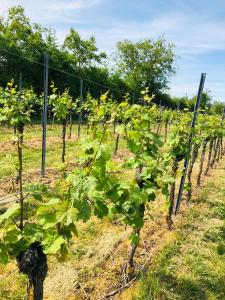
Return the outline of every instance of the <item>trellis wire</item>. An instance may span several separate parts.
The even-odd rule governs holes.
[[[93,84],[106,89],[120,93],[122,95],[126,94],[127,92],[128,91],[124,91],[117,89],[113,88],[95,81],[86,78],[80,77],[82,76],[76,75],[74,74],[57,68],[53,66],[49,66],[49,69],[51,69],[66,75],[76,78],[80,80],[82,79],[82,80]],[[45,64],[23,56],[7,50],[2,48],[1,50],[9,54],[23,59],[39,65],[44,67],[45,65]]]

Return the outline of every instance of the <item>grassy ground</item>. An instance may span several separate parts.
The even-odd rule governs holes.
[[[201,191],[194,195],[194,205],[187,209],[175,220],[175,230],[168,232],[165,220],[167,209],[164,199],[158,199],[150,205],[149,215],[141,234],[141,242],[135,257],[137,269],[141,268],[147,261],[150,270],[143,278],[140,283],[117,297],[117,299],[163,299],[225,299],[224,284],[224,278],[225,270],[223,265],[224,255],[224,208],[225,189],[224,185],[225,171],[225,162],[223,158],[217,169],[211,170],[209,179],[204,179],[205,185]],[[127,239],[130,230],[125,231],[122,225],[107,219],[100,221],[93,218],[85,224],[78,224],[79,232],[79,237],[74,239],[68,259],[64,262],[57,261],[56,258],[49,258],[49,269],[48,276],[45,281],[45,300],[55,300],[84,299],[86,294],[93,300],[101,299],[109,292],[116,289],[123,284],[124,273],[122,267],[126,259],[129,243]],[[19,300],[26,299],[26,277],[16,272],[0,282],[0,299],[9,300]],[[56,157],[60,161],[60,126],[52,127],[52,138],[53,152],[48,154],[55,163]],[[30,143],[34,146],[33,141],[38,138],[40,131],[40,125],[37,129],[37,134],[27,131],[28,136],[25,137],[26,145]],[[0,279],[15,268],[15,261],[0,270]],[[71,158],[77,154],[76,141],[74,135],[74,146],[71,146]],[[58,135],[59,148],[56,152],[56,135]],[[197,163],[194,170],[194,179],[198,168]],[[30,167],[36,167],[34,160]],[[121,140],[121,148],[125,142]],[[7,142],[0,142],[2,146]],[[26,157],[30,159],[29,152]]]
[[[23,155],[24,159],[24,168],[25,172],[40,169],[41,165],[41,145],[42,133],[40,125],[34,125],[32,126],[28,126],[25,128],[24,141]],[[13,135],[10,129],[4,128],[1,127],[0,142],[0,164],[1,162],[0,178],[16,174],[17,155],[16,150],[16,146],[12,144],[13,139]],[[60,125],[54,125],[54,127],[49,126],[47,132],[47,141],[46,164],[46,168],[56,168],[60,166],[61,162],[61,129]],[[76,135],[77,129],[74,125],[73,131],[73,135],[71,139],[66,141],[66,161],[70,162],[74,162],[76,157],[76,146],[77,142]]]
[[[47,129],[46,161],[46,176],[45,180],[41,176],[41,164],[42,150],[41,152],[42,144],[42,130],[40,125],[30,125],[25,128],[23,150],[23,182],[42,182],[42,180],[46,181],[60,177],[61,171],[66,168],[68,174],[74,168],[79,156],[79,144],[77,136],[77,125],[74,123],[72,130],[72,135],[70,139],[68,139],[69,129],[67,130],[66,143],[66,150],[65,165],[61,161],[62,148],[61,133],[61,125],[56,124],[53,126],[49,125]],[[18,158],[15,144],[13,144],[13,137],[14,139],[12,128],[0,127],[0,162],[1,166],[0,171],[0,198],[18,191],[18,185],[15,181],[15,177],[17,174],[18,162]],[[113,132],[112,125],[108,129],[110,136],[109,143],[113,153],[115,149],[116,140],[116,136]],[[118,154],[114,159],[120,159],[122,153],[125,149],[125,140],[121,137],[119,144]],[[85,123],[81,127],[81,138],[86,136],[87,132],[87,127]]]
[[[225,159],[223,159],[220,166],[210,172],[211,176],[205,178],[203,188],[195,192],[191,206],[187,208],[183,205],[181,209],[181,213],[175,220],[174,230],[167,231],[165,217],[167,209],[162,199],[152,203],[149,217],[142,231],[140,244],[135,257],[136,267],[141,268],[144,264],[150,270],[143,275],[142,279],[124,293],[116,295],[116,300],[144,300],[159,299],[202,300],[225,299],[225,266],[224,262],[225,244],[225,226],[224,222],[225,206],[225,187],[223,182],[225,177]],[[124,226],[112,223],[109,219],[102,220],[92,219],[84,224],[79,224],[79,238],[75,238],[71,247],[70,255],[66,261],[61,262],[49,256],[49,269],[48,276],[45,281],[45,300],[58,300],[85,299],[85,292],[92,300],[103,299],[106,294],[118,288],[123,280],[123,272],[121,268],[125,262],[129,245],[127,238],[130,231],[124,231]],[[9,300],[19,300],[26,299],[26,277],[15,272],[0,283],[0,299]],[[0,271],[0,278],[15,268],[15,263],[11,263]]]
[[[41,166],[41,160],[42,132],[41,125],[29,125],[25,128],[24,137],[23,160],[24,168],[25,172],[36,170],[40,170]],[[14,138],[12,128],[0,127],[0,162],[1,166],[0,171],[0,179],[1,179],[7,176],[15,175],[16,173],[17,158],[16,145],[13,145]],[[62,144],[61,137],[61,125],[56,124],[53,126],[49,125],[47,128],[46,162],[46,168],[60,168],[62,164],[61,161]],[[74,163],[78,155],[77,138],[77,125],[73,125],[71,139],[68,139],[69,129],[67,129],[66,150],[66,162],[70,163]],[[86,135],[87,129],[85,124],[81,128],[81,137]],[[110,141],[114,144],[115,137]],[[121,140],[120,145],[124,142]],[[112,131],[112,127],[108,130]]]
[[[181,227],[177,230],[175,240],[165,246],[158,257],[156,257],[154,262],[150,269],[142,278],[135,292],[133,292],[132,300],[154,300],[158,299],[203,300],[225,299],[225,185],[224,185],[225,171],[224,164],[206,184],[195,200],[194,204],[183,218]]]

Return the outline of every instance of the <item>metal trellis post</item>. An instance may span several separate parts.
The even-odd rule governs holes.
[[[188,154],[189,154],[191,150],[192,147],[193,131],[195,127],[196,121],[197,121],[198,111],[200,104],[201,100],[201,96],[203,91],[206,75],[206,73],[202,73],[201,76],[199,87],[198,94],[194,110],[194,113],[191,126],[190,134],[188,142]],[[184,163],[183,171],[180,183],[178,195],[177,202],[176,201],[175,215],[178,213],[181,201],[182,201],[183,190],[185,182],[187,171],[188,170],[189,158],[187,154]]]
[[[47,120],[47,114],[48,96],[48,84],[49,66],[49,56],[50,55],[46,54],[44,56],[44,102],[43,106],[42,123],[42,158],[41,173],[43,178],[45,176],[46,162],[46,138]]]
[[[135,93],[133,93],[132,100],[132,105],[134,105],[135,101]]]
[[[80,110],[78,122],[78,138],[80,138],[80,134],[82,119],[83,113],[82,109],[83,99],[83,79],[80,79],[80,95],[79,106]]]
[[[19,75],[19,91],[23,90],[22,89],[22,72],[20,72]]]

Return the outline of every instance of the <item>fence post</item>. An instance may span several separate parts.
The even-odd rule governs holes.
[[[175,212],[175,216],[178,213],[181,201],[182,201],[183,190],[185,182],[187,172],[189,161],[189,155],[191,151],[192,146],[193,132],[197,120],[199,105],[200,107],[201,97],[203,91],[206,75],[206,73],[202,73],[201,76],[199,87],[198,94],[194,110],[194,113],[192,121],[190,133],[188,143],[188,152],[185,158],[182,175],[179,188],[178,196],[176,204]]]
[[[135,93],[133,93],[132,100],[132,105],[134,105],[135,99]]]
[[[47,120],[47,114],[48,96],[48,84],[49,66],[49,56],[50,55],[46,54],[44,56],[44,101],[43,105],[42,124],[42,158],[41,173],[43,178],[45,176],[46,162],[46,138]]]
[[[23,90],[22,89],[22,72],[20,72],[19,75],[19,91]]]
[[[80,110],[78,122],[78,138],[80,138],[80,134],[82,119],[83,113],[82,109],[83,99],[83,79],[80,79],[80,93],[79,106]]]

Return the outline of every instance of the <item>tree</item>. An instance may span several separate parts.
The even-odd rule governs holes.
[[[70,57],[72,61],[75,68],[79,68],[78,69],[80,73],[83,69],[91,66],[93,62],[101,64],[102,60],[106,58],[106,54],[103,52],[98,53],[98,49],[96,46],[96,41],[94,37],[93,36],[86,40],[81,38],[81,37],[78,32],[71,28],[69,33],[65,39],[63,47],[65,49],[71,53]]]
[[[150,92],[155,94],[162,90],[167,88],[168,79],[175,71],[173,67],[173,63],[175,58],[173,51],[173,44],[167,43],[164,38],[159,38],[158,40],[154,41],[150,39],[141,41],[136,43],[132,43],[131,41],[127,40],[117,43],[117,51],[115,56],[116,62],[116,67],[122,76],[125,80],[130,89],[132,89],[135,93],[139,93],[143,89],[148,87]]]
[[[50,56],[50,65],[68,72],[72,72],[73,70],[68,59],[68,54],[64,51],[61,50],[57,43],[55,35],[51,29],[47,29],[36,23],[32,24],[29,18],[26,17],[24,10],[21,6],[18,6],[9,8],[6,17],[2,17],[0,24],[0,84],[4,85],[13,78],[18,84],[19,74],[21,71],[23,75],[23,86],[28,87],[32,85],[35,91],[39,93],[43,91],[43,66],[42,68],[44,53],[48,53]],[[57,83],[57,84],[62,91],[73,82],[74,84],[74,78],[65,78],[65,74],[50,70],[49,75],[50,79]]]
[[[16,45],[20,47],[25,47],[28,42],[30,35],[32,32],[32,27],[31,27],[29,18],[26,17],[24,13],[24,9],[20,6],[16,6],[16,7],[9,8],[8,12],[8,16],[4,23],[2,20],[1,31],[2,35],[9,41],[11,45]]]
[[[223,102],[219,102],[215,101],[212,105],[211,109],[212,113],[217,114],[218,114],[222,115],[224,112],[225,106]]]
[[[212,104],[212,96],[210,94],[210,90],[207,90],[203,92],[201,98],[200,108],[206,110],[206,109],[210,109],[210,108]],[[197,98],[197,96],[195,96],[192,99],[192,101],[195,105]]]
[[[22,73],[23,87],[33,87],[35,92],[39,94],[43,91],[43,58],[45,53],[48,53],[50,57],[50,66],[54,68],[49,68],[49,80],[55,82],[58,88],[61,93],[69,87],[72,96],[78,97],[80,93],[78,86],[80,85],[79,80],[79,75],[89,80],[88,84],[84,84],[84,94],[89,92],[95,97],[99,97],[102,93],[106,92],[106,88],[102,86],[107,86],[114,90],[113,93],[114,98],[118,98],[122,95],[115,90],[126,90],[126,86],[123,79],[116,74],[110,74],[106,65],[101,65],[106,57],[104,51],[99,53],[94,36],[86,40],[82,39],[78,33],[72,29],[65,40],[63,47],[58,44],[56,37],[52,29],[45,28],[39,24],[33,23],[26,15],[23,7],[19,6],[8,8],[7,14],[0,17],[0,86],[5,86],[12,78],[18,86],[20,73]],[[58,72],[55,68],[62,70],[78,77],[76,79],[72,76],[68,76],[63,72]],[[94,82],[98,82],[97,86]]]

